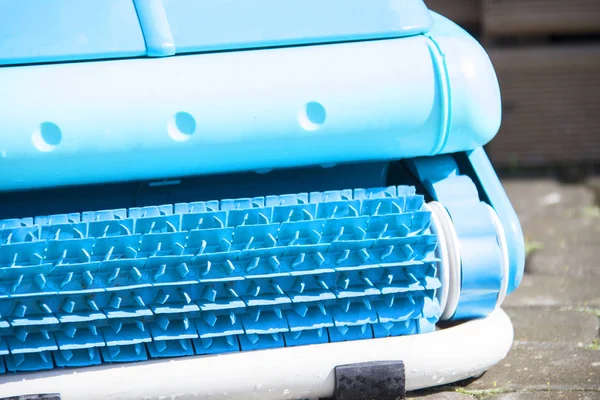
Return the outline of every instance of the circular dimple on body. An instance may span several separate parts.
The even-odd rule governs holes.
[[[307,103],[303,106],[299,112],[298,119],[300,124],[302,128],[308,131],[314,131],[318,129],[325,123],[327,115],[326,114],[326,110],[322,104],[318,102],[312,101]]]
[[[37,126],[33,133],[32,138],[33,143],[35,147],[39,150],[44,152],[48,152],[53,150],[61,143],[62,139],[62,134],[61,130],[55,123],[49,122],[44,122]]]
[[[172,139],[181,142],[189,140],[196,130],[196,121],[194,117],[189,113],[185,112],[178,112],[170,119],[167,125],[168,132]]]

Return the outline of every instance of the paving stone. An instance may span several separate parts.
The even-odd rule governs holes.
[[[594,192],[588,185],[582,184],[563,184],[551,179],[505,179],[502,183],[514,207],[518,214],[527,220],[536,216],[563,215],[569,210],[580,210],[590,206],[594,203]]]
[[[576,216],[570,217],[549,217],[532,220],[529,224],[523,223],[524,233],[529,243],[533,243],[540,248],[530,253],[527,262],[526,270],[531,273],[549,275],[549,274],[563,276],[568,275],[577,277],[600,276],[600,218]]]
[[[537,180],[505,180],[504,184],[518,215],[527,241],[530,245],[534,243],[542,247],[528,256],[527,271],[534,273],[561,275],[570,275],[578,277],[591,276],[600,276],[600,211],[593,207],[595,200],[595,192],[584,184],[562,184],[547,179]]]
[[[466,389],[480,389],[539,390],[600,390],[600,351],[583,349],[562,350],[552,349],[537,349],[533,347],[522,348],[518,347],[513,347],[506,358],[480,378],[468,384]]]
[[[523,214],[519,215],[526,241],[530,247],[535,246],[536,250],[532,251],[528,256],[526,270],[532,273],[560,275],[569,275],[578,277],[589,276],[600,276],[600,218],[592,215],[584,215],[583,211],[577,214],[560,216],[542,215],[528,220]]]
[[[597,175],[590,177],[587,179],[585,183],[588,188],[593,192],[595,196],[595,200],[597,205],[600,206],[600,175]]]
[[[565,249],[569,244],[576,247],[581,244],[592,245],[598,243],[598,237],[590,237],[593,235],[600,233],[600,218],[595,215],[591,210],[557,216],[543,214],[537,217],[526,220],[522,213],[518,215],[525,235],[529,241],[536,241],[543,245],[550,243],[561,244],[561,248]]]
[[[528,260],[526,269],[528,273],[562,276],[573,276],[578,278],[582,278],[592,276],[600,277],[600,233],[598,233],[598,244],[587,244],[581,243],[577,247],[565,242],[559,243],[551,243],[551,245],[546,244],[545,248],[531,255]]]
[[[535,391],[533,392],[517,392],[498,395],[489,398],[489,400],[596,400],[600,399],[600,392],[596,391]]]
[[[511,308],[506,307],[505,310],[512,320],[515,333],[515,341],[530,345],[533,342],[540,342],[544,344],[552,344],[570,347],[584,347],[592,343],[598,336],[600,326],[598,318],[593,314],[576,311],[567,311],[554,308],[543,307]]]
[[[406,397],[407,399],[422,400],[475,400],[475,397],[465,394],[458,393],[453,391],[444,391],[446,392],[431,393],[427,394],[422,392],[408,393]]]
[[[549,276],[525,274],[523,279],[519,288],[505,299],[503,307],[536,306],[556,306],[561,307],[565,306],[580,307],[596,307],[600,308],[600,277],[595,276],[586,278],[577,278],[569,276]]]

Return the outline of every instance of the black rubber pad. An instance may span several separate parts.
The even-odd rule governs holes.
[[[405,368],[402,361],[383,361],[381,362],[371,362],[356,364],[343,365],[335,368],[335,385],[334,400],[404,400],[406,391],[405,384]]]

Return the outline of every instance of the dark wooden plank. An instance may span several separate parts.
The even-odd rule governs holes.
[[[480,6],[481,8],[480,0],[425,0],[426,5],[432,10],[450,19],[460,25],[465,26],[472,26],[479,25],[480,21]]]
[[[498,75],[503,101],[503,122],[499,133],[489,146],[490,157],[499,166],[521,165],[536,166],[557,163],[600,163],[600,73],[600,43],[591,45],[524,47],[518,48],[490,49],[489,53]]]
[[[489,37],[499,36],[550,35],[600,33],[600,0],[482,0],[482,13],[484,34]]]

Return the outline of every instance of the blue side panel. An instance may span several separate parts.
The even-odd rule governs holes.
[[[0,170],[11,174],[0,174],[0,190],[11,190],[167,178],[355,162],[384,161],[474,149],[487,143],[495,135],[500,118],[500,99],[496,77],[482,47],[461,31],[447,33],[443,34],[327,45],[198,54],[193,56],[12,67],[0,69],[0,122]],[[154,0],[136,8],[144,34],[149,55],[166,55],[181,51],[179,27],[172,3]],[[362,2],[352,1],[333,19],[333,5],[325,7],[335,24],[314,23],[315,38],[338,37],[345,32],[355,39],[373,30],[345,14],[350,7],[359,14]],[[366,20],[382,18],[381,28],[389,31],[383,9],[391,13],[389,2],[376,1],[363,13]],[[216,42],[202,32],[188,33],[195,41],[205,37],[221,49],[242,44],[224,39],[238,31],[232,28]],[[220,2],[211,2],[216,8],[212,15],[226,26],[236,17],[225,15]],[[203,2],[188,4],[177,1],[178,14],[192,15]],[[257,24],[258,19],[238,27],[249,38],[252,26],[271,29],[276,23]],[[260,45],[280,45],[272,31]],[[422,2],[394,1],[406,11]],[[284,10],[274,7],[270,17],[285,18]],[[289,12],[308,9],[287,1]],[[198,19],[193,29],[205,29]],[[297,35],[308,33],[298,27]]]
[[[177,53],[289,45],[408,36],[424,33],[431,27],[432,21],[426,6],[422,0],[327,0],[265,0],[255,1],[239,0],[217,1],[177,0],[135,0],[136,5],[147,43],[152,43],[149,47],[149,55],[171,55],[173,50],[173,42]]]
[[[480,147],[490,141],[498,132],[501,121],[501,100],[499,83],[490,59],[484,48],[468,33],[450,20],[432,12],[434,23],[433,27],[426,35],[432,43],[432,55],[440,70],[440,83],[446,84],[447,105],[446,133],[441,151],[436,152],[446,154],[464,151]]]
[[[187,176],[363,161],[381,161],[406,157],[428,155],[438,146],[442,121],[441,94],[426,37],[414,36],[408,38],[329,45],[215,53],[160,58],[28,66],[0,69],[0,171],[11,171],[0,175],[0,190],[7,190],[136,180],[177,178]]]
[[[54,0],[50,1],[22,0],[0,0],[0,65],[31,63],[142,56],[146,54],[144,40],[133,3],[128,0]]]
[[[506,236],[509,252],[509,258],[510,278],[508,284],[508,294],[512,293],[519,285],[523,277],[525,261],[525,247],[522,229],[517,215],[483,148],[478,148],[472,151],[465,152],[472,167],[479,180],[480,185],[490,204],[495,210],[502,223]]]
[[[418,158],[407,161],[408,165],[424,186],[433,199],[442,203],[452,219],[458,237],[461,259],[461,287],[459,303],[452,319],[461,319],[486,316],[495,308],[503,277],[500,249],[497,242],[496,233],[487,208],[480,200],[476,185],[468,176],[460,174],[458,163],[450,154],[436,157]]]
[[[292,1],[263,0],[258,2],[239,0],[230,1],[158,0],[91,0],[87,1],[57,0],[40,2],[33,0],[12,1],[0,0],[0,65],[145,56],[166,56],[183,53],[213,50],[221,50],[398,37],[425,33],[433,24],[423,0],[371,1],[360,0],[323,2],[318,0]]]

